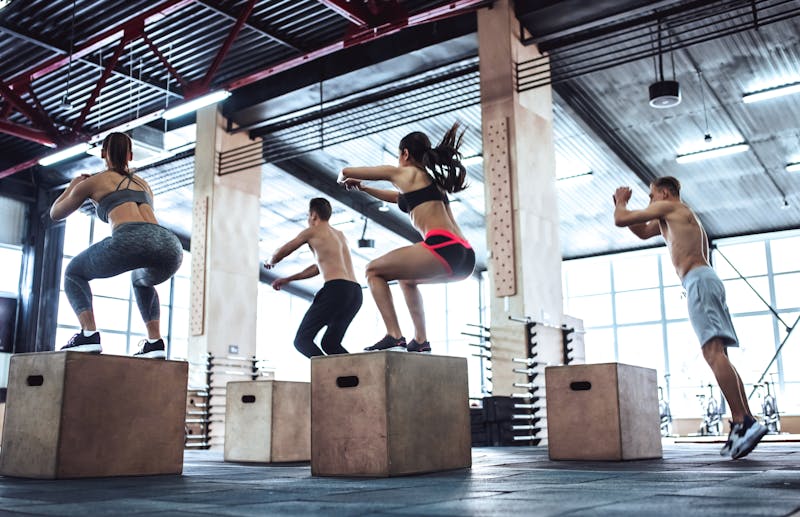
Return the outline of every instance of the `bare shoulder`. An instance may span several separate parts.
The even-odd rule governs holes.
[[[674,211],[678,216],[696,218],[696,214],[689,206],[682,202],[678,201],[679,202],[675,202],[675,206]]]

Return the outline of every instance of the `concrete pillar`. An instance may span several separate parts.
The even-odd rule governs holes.
[[[478,25],[487,224],[487,238],[491,255],[489,262],[491,305],[492,382],[494,395],[505,395],[526,390],[512,387],[514,382],[527,382],[526,377],[511,371],[516,367],[510,359],[527,357],[524,324],[508,320],[509,316],[520,318],[527,317],[553,326],[537,326],[536,336],[538,359],[545,363],[560,364],[562,356],[561,322],[563,311],[557,194],[555,186],[555,159],[552,126],[553,113],[551,88],[547,86],[521,93],[516,92],[515,64],[540,55],[535,46],[524,46],[520,43],[519,28],[510,0],[497,0],[491,9],[478,10]],[[535,382],[543,384],[543,377]]]
[[[215,105],[197,111],[197,135],[191,244],[192,260],[189,346],[190,386],[201,386],[205,384],[205,370],[196,366],[205,362],[206,352],[218,357],[231,355],[254,356],[256,349],[256,325],[259,276],[259,218],[261,175],[260,166],[223,176],[218,176],[218,157],[220,152],[252,143],[245,133],[229,134],[224,130],[225,124]],[[260,151],[260,146],[252,146],[256,156]]]

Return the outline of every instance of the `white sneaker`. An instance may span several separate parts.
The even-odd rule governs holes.
[[[734,430],[731,434],[732,438],[731,457],[734,459],[739,459],[749,454],[756,446],[762,438],[766,435],[768,431],[767,427],[754,420],[748,422],[747,419],[744,423],[736,424]]]

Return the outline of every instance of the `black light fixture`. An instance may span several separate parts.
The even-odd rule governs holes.
[[[375,243],[374,239],[369,239],[365,238],[366,229],[367,229],[368,218],[364,216],[364,226],[362,232],[361,238],[357,240],[359,248],[375,248]]]
[[[658,59],[657,57],[658,69],[656,75],[656,82],[649,85],[649,105],[654,108],[661,109],[670,108],[678,105],[681,101],[680,84],[675,80],[674,58],[672,56],[673,80],[664,80],[664,74],[661,29],[661,22],[659,19],[658,26]]]

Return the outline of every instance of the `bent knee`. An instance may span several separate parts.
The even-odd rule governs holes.
[[[399,280],[398,283],[403,290],[416,288],[419,284],[418,281],[414,280]]]
[[[368,263],[366,267],[365,274],[366,278],[381,277],[382,275],[382,270],[379,264],[373,260]]]

